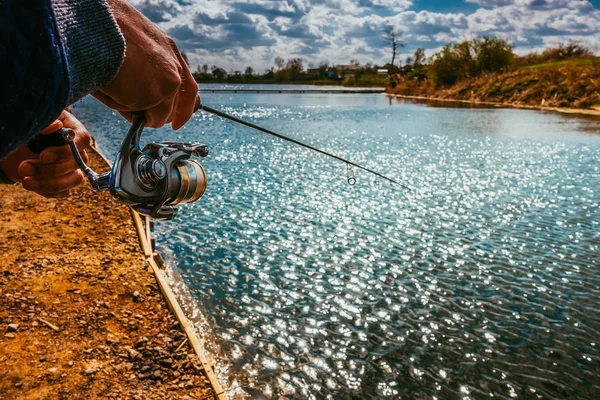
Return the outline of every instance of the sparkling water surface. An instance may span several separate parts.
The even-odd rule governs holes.
[[[476,108],[440,108],[389,99],[382,94],[202,94],[203,102],[357,162],[409,185],[408,191],[353,168],[358,184],[349,186],[345,164],[202,112],[177,133],[167,128],[146,131],[147,140],[195,141],[209,144],[210,154],[203,162],[210,181],[202,200],[182,208],[174,221],[157,224],[159,249],[208,316],[209,325],[231,368],[232,380],[254,398],[401,398],[415,399],[494,398],[599,399],[600,391],[600,119],[528,110]],[[76,104],[76,112],[108,155],[114,156],[129,124],[91,99]]]

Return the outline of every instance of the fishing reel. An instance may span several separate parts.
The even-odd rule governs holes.
[[[70,129],[62,129],[62,138],[68,143],[75,160],[90,182],[92,187],[96,191],[108,190],[115,199],[130,206],[139,213],[160,220],[170,220],[177,214],[175,206],[196,201],[205,193],[207,179],[206,174],[200,163],[191,157],[207,157],[208,147],[202,144],[196,144],[171,142],[151,143],[141,149],[139,143],[146,121],[144,112],[139,112],[132,115],[132,125],[120,148],[111,171],[101,174],[94,172],[84,161],[74,141],[75,133]]]

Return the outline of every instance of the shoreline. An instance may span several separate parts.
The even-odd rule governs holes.
[[[489,106],[499,108],[507,108],[524,109],[556,112],[566,114],[576,114],[592,116],[600,116],[600,109],[589,109],[567,108],[555,107],[535,106],[509,103],[491,102],[486,102],[470,100],[454,99],[441,98],[425,96],[405,95],[400,94],[384,93],[389,97],[401,98],[411,100],[419,100],[435,102],[458,103],[485,106]]]
[[[0,272],[0,397],[5,399],[76,398],[133,398],[195,399],[219,397],[204,367],[206,362],[195,351],[198,344],[189,335],[189,326],[175,318],[177,314],[169,310],[170,303],[161,293],[161,284],[140,247],[140,239],[131,220],[130,208],[113,201],[107,193],[95,194],[85,182],[64,199],[45,199],[16,185],[0,187],[0,247],[2,251]],[[107,168],[100,155],[90,150],[89,155],[92,168]]]

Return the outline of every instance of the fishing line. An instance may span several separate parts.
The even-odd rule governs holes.
[[[335,155],[307,144],[252,123],[236,117],[211,107],[198,103],[197,104],[197,108],[207,112],[260,131],[301,146],[335,159],[345,163],[347,167],[352,166],[363,170],[382,178],[403,188],[409,190],[413,190],[404,184],[375,171]],[[352,173],[352,176],[348,176],[348,180],[351,185],[356,184],[356,179]]]

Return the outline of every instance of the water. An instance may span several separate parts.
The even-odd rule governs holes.
[[[182,209],[176,220],[156,226],[160,248],[209,317],[210,326],[238,382],[253,398],[440,398],[600,398],[600,134],[600,120],[526,110],[467,108],[434,108],[424,105],[391,101],[378,94],[325,95],[202,94],[204,102],[390,175],[414,188],[408,192],[355,170],[359,183],[349,187],[344,164],[200,112],[182,131],[148,130],[148,139],[197,141],[209,144],[211,153],[204,162],[210,185],[201,201]],[[127,126],[120,119],[88,99],[75,109],[106,152],[114,155]]]

